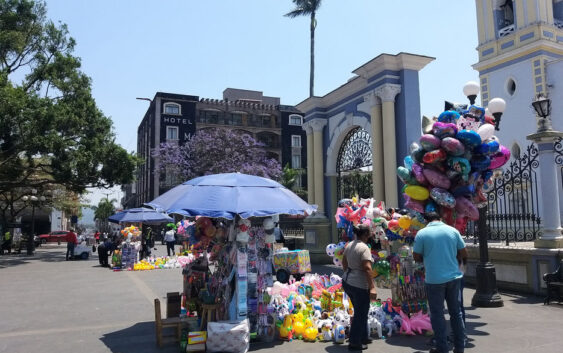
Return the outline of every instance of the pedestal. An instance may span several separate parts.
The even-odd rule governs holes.
[[[310,259],[312,264],[328,264],[333,263],[331,259],[326,253],[326,246],[331,242],[330,231],[331,224],[329,219],[323,215],[316,214],[306,218],[303,222],[304,233],[305,235],[304,249],[309,250]]]
[[[503,301],[497,290],[496,279],[496,273],[495,268],[491,263],[487,262],[488,263],[479,263],[476,268],[476,291],[472,299],[472,305],[478,307],[499,307],[503,306]]]

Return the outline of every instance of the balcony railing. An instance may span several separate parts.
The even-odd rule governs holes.
[[[514,32],[515,30],[515,25],[513,24],[508,26],[507,26],[500,29],[498,32],[499,37],[504,37]]]

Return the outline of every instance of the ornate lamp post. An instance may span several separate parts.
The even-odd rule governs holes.
[[[45,196],[36,196],[38,190],[34,189],[31,189],[31,195],[26,195],[22,197],[23,201],[27,202],[28,200],[32,206],[32,212],[31,231],[28,237],[27,244],[27,255],[33,255],[34,249],[35,225],[35,208],[37,203],[43,202],[46,200]]]
[[[540,190],[549,191],[550,195],[543,195],[541,199],[542,221],[542,234],[539,239],[535,239],[534,246],[538,248],[558,248],[563,247],[563,238],[561,224],[559,200],[559,190],[555,162],[554,143],[563,136],[562,132],[553,130],[549,116],[551,112],[551,100],[540,93],[535,99],[532,104],[537,114],[537,132],[527,136],[527,139],[537,143],[539,153],[538,157],[540,170]]]
[[[478,307],[498,307],[503,306],[503,302],[498,292],[496,284],[496,271],[494,265],[489,261],[488,246],[488,229],[486,220],[488,205],[479,208],[479,216],[478,227],[479,245],[480,261],[476,268],[476,291],[472,299],[472,305]],[[495,129],[498,130],[501,117],[506,105],[503,99],[495,98],[489,102],[488,107],[490,112],[495,118]],[[469,81],[464,87],[463,92],[467,95],[472,105],[479,91],[479,87],[477,83]]]

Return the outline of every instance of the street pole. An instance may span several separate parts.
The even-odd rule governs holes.
[[[34,243],[35,223],[35,204],[32,200],[32,216],[31,229],[31,233],[28,237],[27,246],[27,255],[33,255],[34,251]]]
[[[472,299],[472,305],[478,307],[499,307],[503,306],[503,301],[497,289],[496,280],[496,273],[495,266],[489,262],[488,245],[488,236],[487,217],[488,205],[479,209],[479,213],[478,228],[480,261],[476,268],[476,291]]]

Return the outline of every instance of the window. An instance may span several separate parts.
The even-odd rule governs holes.
[[[265,127],[271,127],[271,116],[267,115],[268,116],[262,116],[262,126]]]
[[[292,147],[301,147],[301,136],[297,135],[292,135],[291,144]]]
[[[515,81],[511,78],[509,78],[506,85],[506,89],[509,95],[512,96],[515,94],[516,89],[516,85]]]
[[[301,167],[301,155],[292,155],[292,168],[295,169],[300,169]]]
[[[238,126],[242,126],[242,116],[241,114],[233,113],[232,116],[232,125]]]
[[[180,109],[180,105],[176,103],[165,103],[164,106],[164,114],[180,115],[181,110]]]
[[[291,114],[289,117],[290,121],[289,122],[290,125],[294,125],[301,126],[302,124],[302,117],[299,115],[295,114]]]
[[[178,140],[178,127],[172,126],[167,126],[167,130],[166,139],[169,140]]]
[[[203,123],[212,124],[222,124],[223,122],[223,113],[219,111],[209,110],[201,110],[199,116],[199,122]]]

